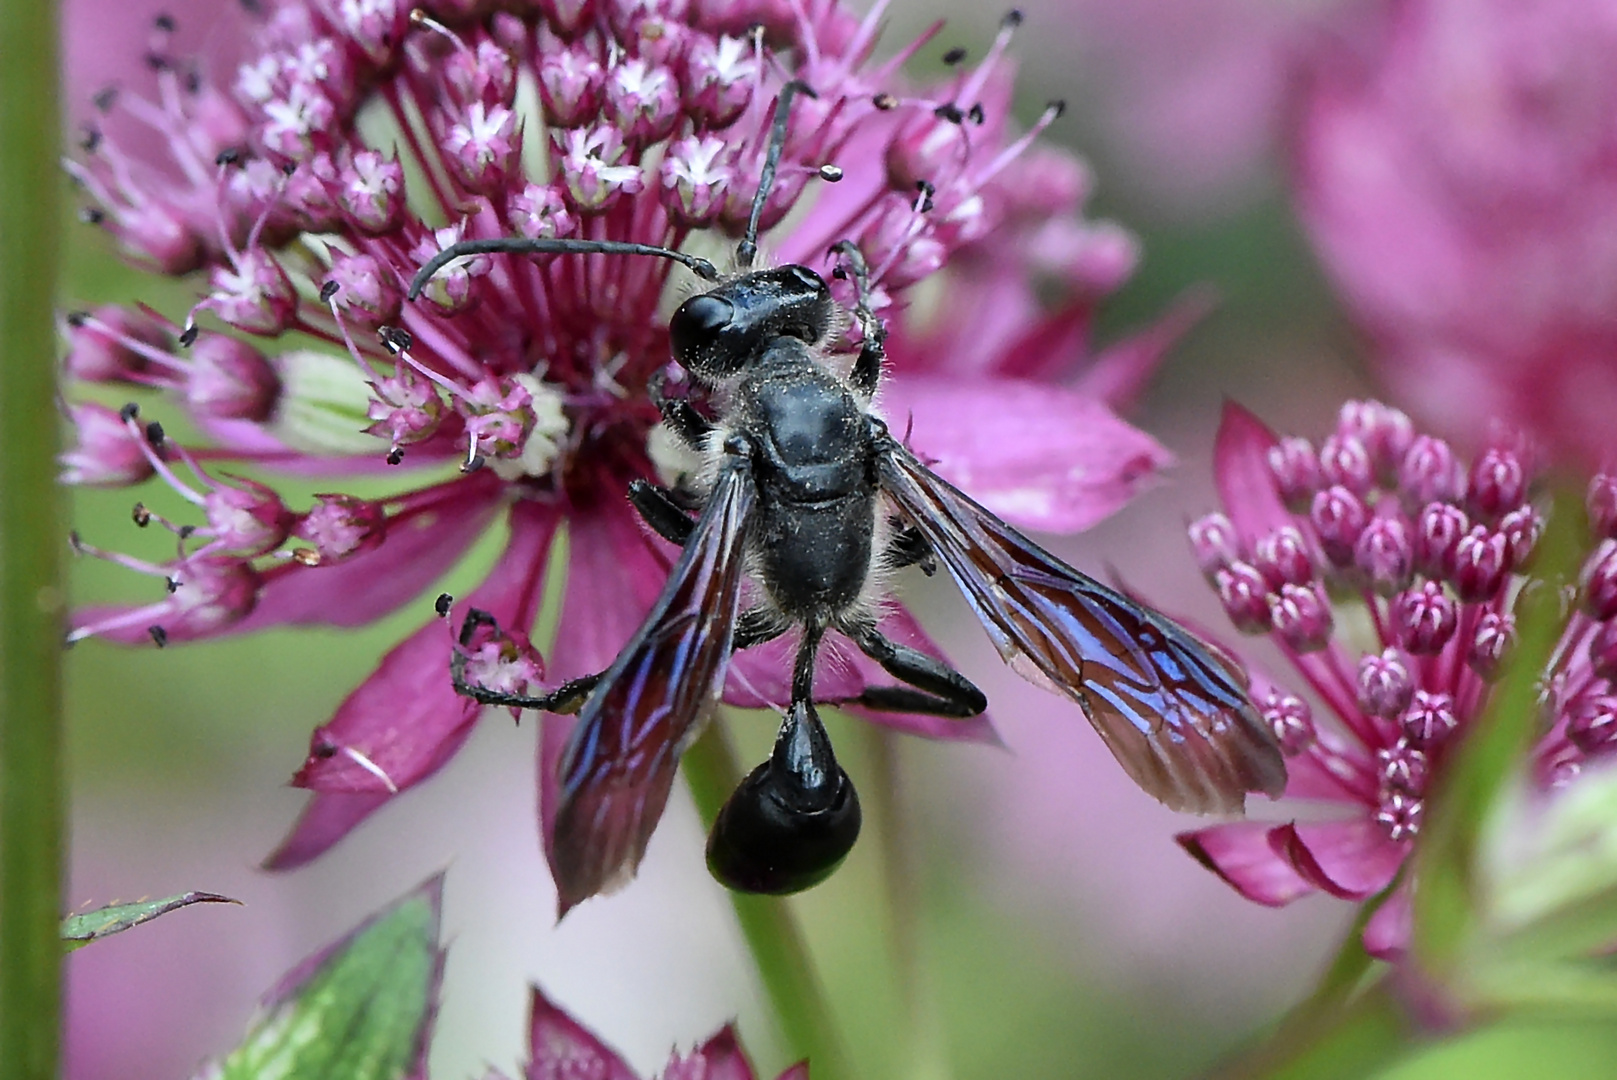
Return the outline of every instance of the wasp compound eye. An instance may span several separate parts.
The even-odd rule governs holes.
[[[861,812],[855,787],[834,758],[828,738],[810,704],[799,702],[792,706],[770,759],[753,771],[734,792],[717,817],[707,844],[707,862],[714,877],[731,889],[753,893],[786,894],[808,889],[828,877],[852,849],[861,827]]]
[[[700,294],[685,301],[672,316],[669,329],[673,350],[680,363],[688,368],[699,367],[704,357],[718,341],[722,332],[733,324],[736,308],[730,300],[710,294]]]

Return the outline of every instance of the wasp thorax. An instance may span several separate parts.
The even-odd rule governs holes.
[[[745,274],[715,289],[688,299],[677,309],[670,323],[671,344],[677,361],[700,378],[717,379],[741,373],[769,342],[784,336],[817,345],[828,336],[835,321],[836,306],[824,279],[807,267],[791,265]]]
[[[831,874],[851,850],[859,834],[862,819],[858,798],[852,782],[836,761],[828,737],[811,704],[803,700],[792,705],[770,759],[751,772],[718,814],[707,844],[707,859],[711,873],[729,888],[755,893],[786,894],[813,887]]]

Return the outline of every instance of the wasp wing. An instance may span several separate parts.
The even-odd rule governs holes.
[[[1244,677],[1234,665],[1172,621],[1066,565],[928,469],[913,453],[888,436],[879,464],[882,487],[925,538],[949,571],[1008,665],[1030,681],[1075,699],[1126,772],[1145,790],[1173,809],[1200,813],[1241,812],[1247,791],[1261,791],[1278,798],[1286,783],[1285,765],[1275,740],[1244,691]]]
[[[631,878],[665,806],[681,753],[696,735],[721,685],[730,652],[743,575],[745,531],[754,496],[750,465],[736,457],[721,471],[709,501],[659,597],[640,629],[614,660],[588,698],[561,757],[558,772],[560,791],[550,854],[562,915],[581,901]]]

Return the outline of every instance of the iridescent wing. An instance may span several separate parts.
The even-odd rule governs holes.
[[[743,574],[745,530],[755,494],[748,463],[734,458],[720,474],[706,507],[647,620],[604,674],[584,706],[560,760],[558,780],[561,786],[550,855],[562,916],[575,904],[632,877],[663,811],[681,753],[695,737],[722,684],[730,651]]]
[[[1075,699],[1122,766],[1141,787],[1173,809],[1204,813],[1241,812],[1248,790],[1278,797],[1287,782],[1284,763],[1273,737],[1244,692],[1244,677],[1231,663],[1174,622],[1064,564],[925,467],[909,450],[887,436],[880,464],[881,486],[926,538],[968,600],[1007,664],[1032,682]]]

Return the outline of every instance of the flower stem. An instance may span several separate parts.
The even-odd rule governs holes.
[[[58,1073],[62,947],[59,937],[64,829],[60,662],[62,593],[59,558],[65,541],[54,474],[59,416],[55,403],[55,351],[53,317],[57,264],[59,174],[55,5],[47,0],[0,0],[0,185],[0,400],[6,412],[0,426],[0,1076],[8,1080],[52,1080]]]
[[[809,1058],[814,1080],[851,1080],[855,1075],[845,1051],[801,929],[786,898],[730,892],[730,897],[740,926],[774,1009],[780,1029],[794,1058]],[[715,720],[683,756],[683,771],[705,825],[711,826],[721,807],[743,778],[721,723]]]

